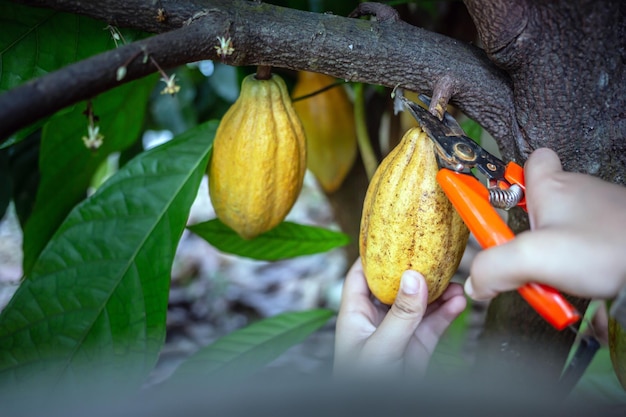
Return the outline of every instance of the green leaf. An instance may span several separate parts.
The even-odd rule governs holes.
[[[154,85],[155,77],[147,77],[106,92],[92,100],[93,112],[98,116],[100,132],[104,137],[103,145],[96,151],[88,150],[81,139],[87,134],[88,119],[85,115],[86,103],[77,104],[71,111],[53,117],[43,128],[39,164],[41,176],[34,207],[24,229],[24,253],[23,266],[25,274],[29,272],[41,251],[71,209],[86,196],[87,189],[95,172],[110,153],[125,149],[138,139],[142,127],[148,99]]]
[[[431,357],[429,365],[428,372],[434,376],[441,376],[445,374],[455,375],[462,371],[469,371],[471,364],[464,356],[464,351],[466,347],[469,313],[470,315],[472,299],[467,298],[467,306],[463,312],[453,321],[440,339]]]
[[[482,126],[473,120],[471,119],[466,119],[461,122],[461,126],[467,136],[469,137],[479,144],[481,143]]]
[[[204,380],[240,377],[249,375],[278,357],[289,348],[301,342],[308,336],[324,325],[334,314],[331,310],[323,309],[315,309],[306,311],[285,313],[259,321],[219,339],[212,344],[202,349],[181,364],[172,377],[172,382],[182,382]]]
[[[324,252],[337,247],[347,245],[350,240],[348,236],[342,233],[314,226],[302,225],[290,222],[283,222],[273,229],[251,240],[246,240],[242,238],[234,231],[217,219],[189,226],[189,230],[201,237],[221,251],[254,259],[271,261]]]
[[[570,394],[569,398],[582,404],[587,403],[600,402],[626,405],[626,393],[621,386],[612,366],[609,348],[603,347],[598,351],[587,369],[576,386]]]
[[[49,9],[29,7],[4,0],[0,0],[0,68],[0,92],[8,90],[33,78],[38,77],[67,65],[115,47],[115,43],[104,22],[74,14],[57,12]],[[127,41],[143,36],[140,32],[127,30],[123,35]]]
[[[44,8],[31,7],[4,0],[0,0],[0,73],[0,94],[33,79],[39,77],[68,65],[117,47],[105,22],[71,13],[62,13]],[[44,121],[39,121],[23,129],[1,144],[0,148],[11,146],[41,127]],[[127,42],[146,37],[146,33],[131,29],[124,29],[119,31]]]
[[[0,386],[14,385],[13,381],[45,380],[49,382],[94,383],[108,377],[116,378],[121,386],[135,388],[155,364],[164,340],[170,276],[174,254],[207,163],[217,123],[209,122],[135,158],[99,188],[97,192],[72,210],[0,316]]]

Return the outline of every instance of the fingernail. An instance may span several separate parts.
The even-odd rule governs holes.
[[[419,293],[420,289],[420,281],[417,276],[416,272],[409,270],[403,273],[401,277],[400,287],[403,293],[407,294],[412,295]]]
[[[464,284],[464,290],[467,295],[471,298],[473,298],[474,294],[474,291],[471,278],[469,275]]]

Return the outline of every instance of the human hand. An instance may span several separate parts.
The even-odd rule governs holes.
[[[516,289],[528,282],[543,283],[573,295],[590,298],[614,298],[626,283],[626,188],[584,174],[563,172],[558,156],[550,149],[538,149],[530,155],[525,167],[526,198],[531,230],[521,233],[510,242],[481,252],[475,257],[465,288],[467,295],[478,300],[490,299],[501,292]]]
[[[365,373],[372,373],[378,375],[393,375],[397,373],[404,373],[408,375],[421,376],[425,373],[430,358],[440,338],[449,325],[465,309],[466,301],[462,288],[459,284],[451,284],[441,297],[427,306],[427,285],[422,275],[414,271],[408,271],[403,274],[399,292],[394,304],[390,307],[373,300],[364,275],[360,259],[355,262],[346,277],[336,327],[335,352],[335,374],[346,376]]]

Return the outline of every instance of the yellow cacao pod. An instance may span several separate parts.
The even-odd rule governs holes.
[[[358,149],[353,110],[353,106],[344,89],[339,86],[305,99],[294,102],[294,107],[302,122],[307,139],[307,166],[315,176],[323,190],[329,193],[334,192],[340,187],[355,161]],[[330,85],[337,80],[325,74],[301,71],[298,75],[297,81],[292,92],[293,97],[299,97],[312,93]]]
[[[306,142],[302,126],[294,110],[284,81],[274,73],[269,80],[257,80],[254,74],[243,79],[240,96],[223,117],[217,130],[208,171],[210,197],[218,218],[244,238],[250,239],[278,225],[288,214],[301,191],[306,167]]]
[[[376,171],[366,193],[360,227],[360,252],[364,271],[370,291],[383,303],[392,304],[398,292],[401,274],[409,268],[424,274],[428,287],[428,303],[432,302],[443,293],[458,267],[468,239],[469,231],[435,179],[438,169],[433,143],[419,127],[407,131],[400,142],[385,158]]]
[[[619,381],[624,390],[626,390],[626,330],[612,317],[610,317],[608,329],[609,331],[609,344],[610,356],[614,370]]]

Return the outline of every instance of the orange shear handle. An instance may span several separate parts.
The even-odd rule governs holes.
[[[489,202],[489,191],[479,180],[472,176],[459,173],[444,168],[437,173],[437,180],[450,201],[482,247],[487,248],[507,242],[513,239],[515,235]],[[543,284],[530,283],[518,288],[519,294],[547,321],[559,331],[575,323],[580,319],[580,315],[574,307],[556,290]],[[512,162],[507,166],[505,177],[512,183],[516,183],[523,187],[523,169],[518,165]]]

